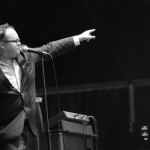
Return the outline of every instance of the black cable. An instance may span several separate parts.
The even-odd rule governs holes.
[[[86,131],[84,130],[88,128],[84,128],[86,127],[84,119],[86,117],[84,116],[82,117],[81,117],[83,129],[83,136],[84,146],[84,150],[87,150],[87,146],[86,135],[87,131],[86,133],[87,129]]]
[[[56,92],[57,100],[59,115],[59,119],[61,120],[57,120],[60,122],[58,122],[59,126],[60,126],[59,131],[60,132],[62,133],[62,138],[64,149],[65,150],[65,145],[63,133],[63,126],[62,123],[63,123],[62,120],[61,111],[60,100],[58,86],[58,82],[56,72],[54,60],[51,54],[49,54],[51,58],[52,62],[53,69],[55,81]]]
[[[98,138],[98,131],[97,122],[94,116],[89,116],[89,118],[91,118],[93,122],[94,126],[93,124],[94,128],[94,133],[96,137],[94,138],[95,140],[94,139],[95,146],[95,150],[98,150],[97,143],[98,145],[98,140],[97,142]]]
[[[45,107],[46,122],[46,126],[47,132],[46,130],[47,135],[46,133],[47,137],[48,147],[48,150],[52,150],[51,147],[51,141],[50,136],[51,136],[49,128],[48,113],[47,103],[46,90],[45,77],[45,73],[44,69],[45,71],[44,66],[44,60],[43,56],[41,56],[42,68],[43,82],[44,97]]]

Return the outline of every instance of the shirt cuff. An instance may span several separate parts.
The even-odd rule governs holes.
[[[75,46],[81,45],[80,44],[80,42],[78,36],[73,36],[73,38]]]

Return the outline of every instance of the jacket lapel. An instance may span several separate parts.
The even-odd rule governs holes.
[[[20,54],[16,59],[16,60],[21,68],[22,71],[21,84],[20,90],[23,84],[23,82],[25,78],[25,74],[30,63],[30,61],[28,61],[28,59],[26,55],[27,54],[24,54],[21,50]]]
[[[23,70],[21,71],[26,71],[27,68],[30,62],[29,60],[28,62],[27,56],[21,51],[20,50],[20,54],[16,59],[16,60],[21,68]]]

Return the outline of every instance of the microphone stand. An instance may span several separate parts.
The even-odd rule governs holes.
[[[44,96],[45,104],[45,108],[46,122],[46,131],[48,146],[48,150],[51,150],[51,146],[50,133],[49,126],[48,111],[47,102],[46,91],[45,78],[44,63],[44,56],[43,58],[44,53],[43,56],[41,52],[40,58],[41,56],[42,68],[43,82]]]

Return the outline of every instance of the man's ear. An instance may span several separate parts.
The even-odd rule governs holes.
[[[4,49],[5,45],[5,43],[0,41],[0,49]]]

